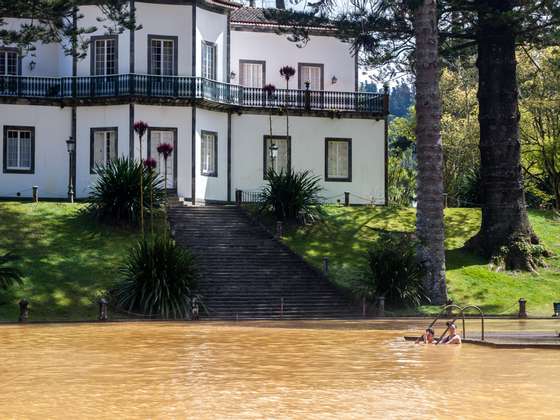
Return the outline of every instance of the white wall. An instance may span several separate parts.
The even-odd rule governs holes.
[[[152,127],[169,128],[177,128],[177,149],[173,152],[177,157],[177,192],[180,197],[190,197],[191,185],[191,166],[192,108],[188,107],[163,107],[157,106],[135,105],[135,121],[141,120],[147,123]],[[143,157],[147,157],[147,136],[144,136],[143,143]],[[135,156],[139,157],[139,139],[135,134]]]
[[[350,43],[345,43],[334,37],[318,36],[311,36],[309,41],[302,49],[287,39],[285,34],[279,35],[274,33],[241,31],[231,29],[231,71],[236,72],[236,78],[231,83],[239,84],[239,59],[266,60],[266,83],[274,84],[278,88],[285,88],[285,80],[281,78],[279,71],[281,67],[289,65],[296,69],[296,74],[290,82],[290,88],[298,89],[298,63],[311,63],[324,64],[324,90],[331,91],[355,91],[355,61],[350,51]],[[334,75],[338,80],[336,84],[332,84],[331,80]]]
[[[218,81],[225,81],[227,78],[226,72],[227,62],[226,45],[227,41],[227,17],[226,15],[197,8],[197,28],[196,55],[197,59],[196,72],[196,76],[201,76],[201,60],[202,48],[201,43],[203,40],[217,44],[217,62],[218,60],[217,73]]]
[[[114,28],[114,23],[110,21],[98,21],[99,18],[103,19],[105,18],[99,7],[93,5],[89,6],[80,6],[80,12],[84,17],[78,21],[79,26],[85,28],[96,27],[97,31],[84,35],[84,37],[100,36],[109,34],[109,28]],[[129,31],[125,31],[118,35],[118,73],[125,74],[129,72],[129,56],[130,44]],[[87,76],[91,75],[91,44],[87,52],[87,56],[78,62],[78,76]]]
[[[68,173],[69,170],[67,147],[65,142],[70,135],[71,127],[71,115],[70,108],[65,108],[44,106],[0,105],[0,124],[2,145],[4,141],[4,125],[35,127],[35,169],[33,174],[12,174],[0,172],[0,196],[15,197],[17,192],[21,192],[21,196],[26,197],[31,196],[31,187],[35,185],[39,187],[39,197],[67,197]],[[0,147],[0,162],[3,166],[3,147]]]
[[[324,189],[321,195],[332,203],[339,199],[343,200],[345,191],[352,193],[351,201],[355,203],[368,203],[374,196],[376,203],[384,204],[384,122],[370,119],[336,119],[312,117],[290,117],[291,155],[292,169],[297,170],[309,170],[321,179],[321,184]],[[263,151],[264,143],[263,136],[270,134],[269,117],[265,115],[241,115],[233,114],[232,119],[232,190],[238,189],[253,191],[261,189],[265,183],[263,179]],[[352,138],[352,182],[325,182],[325,141],[326,137]],[[286,135],[286,118],[279,116],[273,116],[273,135]]]
[[[59,56],[63,54],[61,47],[57,44],[45,44],[40,42],[35,44],[35,51],[24,52],[25,55],[22,58],[22,76],[58,76],[60,71],[59,66]],[[6,25],[1,28],[4,30],[17,30],[28,20],[22,19],[17,19],[9,18],[5,20]]]
[[[191,50],[192,52],[192,6],[182,5],[152,4],[136,2],[137,21],[143,28],[135,33],[135,72],[139,74],[147,74],[148,70],[148,35],[178,36],[178,75],[185,76],[191,75],[192,65]]]
[[[195,162],[196,168],[196,200],[216,200],[223,201],[227,200],[227,114],[196,108],[196,158]],[[217,132],[218,142],[218,177],[213,177],[205,176],[201,174],[201,130]]]
[[[129,109],[128,105],[120,105],[118,106],[103,106],[81,107],[77,108],[76,170],[76,184],[75,189],[76,197],[86,197],[97,176],[90,174],[90,128],[117,127],[118,145],[118,156],[129,156]]]

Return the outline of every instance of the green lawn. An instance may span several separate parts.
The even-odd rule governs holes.
[[[0,254],[9,250],[22,257],[20,266],[25,275],[23,287],[14,287],[7,292],[0,291],[0,320],[17,320],[18,311],[17,304],[20,298],[25,297],[30,301],[30,319],[36,320],[79,319],[95,319],[97,311],[96,302],[99,296],[115,283],[118,273],[119,265],[138,234],[130,231],[98,226],[90,222],[78,213],[83,204],[45,203],[36,204],[12,202],[0,202]]]
[[[518,299],[524,296],[528,301],[528,313],[533,316],[541,315],[548,316],[552,315],[552,301],[560,301],[560,259],[556,257],[548,260],[549,267],[541,270],[538,274],[491,271],[483,260],[460,250],[465,241],[477,231],[480,221],[480,211],[476,209],[454,209],[446,209],[447,278],[450,297],[459,304],[478,304],[487,312],[494,314],[511,314],[516,312]],[[365,268],[364,254],[377,235],[372,228],[394,231],[414,231],[415,209],[397,209],[382,207],[349,207],[327,206],[327,218],[324,223],[287,232],[284,239],[289,246],[319,268],[325,255],[329,258],[332,279],[342,287],[347,287],[347,280]],[[560,221],[554,219],[550,212],[531,211],[530,216],[533,227],[545,245],[556,254],[560,256]],[[435,307],[421,307],[420,312],[435,312]]]

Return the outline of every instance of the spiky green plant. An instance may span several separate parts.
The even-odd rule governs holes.
[[[196,297],[200,303],[200,298],[194,294],[193,290],[196,286],[198,277],[198,270],[194,256],[188,251],[180,247],[171,239],[166,236],[157,236],[152,239],[142,239],[132,248],[126,261],[121,269],[122,281],[113,291],[113,295],[118,307],[130,312],[167,319],[181,319],[190,318],[192,303],[192,299]]]
[[[21,285],[23,284],[22,275],[19,269],[11,265],[20,259],[19,257],[11,253],[7,253],[0,256],[0,289],[6,290],[10,287],[16,284]]]
[[[287,221],[295,221],[302,217],[309,221],[314,221],[321,217],[322,213],[321,200],[320,193],[322,189],[320,185],[320,178],[314,175],[309,171],[294,172],[294,170],[282,171],[278,173],[271,168],[267,173],[267,184],[261,193],[262,204],[261,205],[261,211],[270,211],[278,220]]]
[[[364,275],[356,279],[353,285],[355,293],[370,300],[377,296],[385,297],[388,304],[401,305],[419,305],[428,301],[427,294],[423,284],[425,269],[418,260],[416,254],[417,242],[411,235],[391,232],[382,232],[368,251],[367,258],[368,269]]]
[[[142,163],[126,158],[118,158],[109,162],[104,166],[96,168],[97,178],[89,196],[89,204],[86,211],[101,221],[112,224],[127,225],[138,225],[141,217],[141,201],[140,186],[138,179],[142,176],[143,180],[142,185],[144,192],[142,197],[144,212],[150,212],[150,196],[152,196],[154,210],[160,207],[164,204],[164,194],[162,180],[155,172],[145,167]]]

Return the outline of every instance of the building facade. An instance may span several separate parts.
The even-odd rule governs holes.
[[[178,196],[194,202],[225,202],[234,200],[236,190],[257,191],[264,185],[267,168],[309,170],[321,179],[325,200],[334,202],[348,192],[353,195],[352,202],[385,204],[386,200],[386,141],[388,98],[383,94],[357,93],[357,61],[350,51],[350,45],[336,38],[332,27],[311,28],[308,43],[300,45],[279,32],[280,25],[259,9],[216,0],[139,0],[132,2],[140,29],[118,33],[108,31],[98,6],[87,4],[80,7],[78,25],[97,28],[89,37],[86,57],[79,60],[66,54],[59,44],[37,44],[34,54],[24,55],[12,45],[0,46],[0,125],[3,129],[1,149],[0,197],[30,196],[32,187],[38,185],[41,197],[62,198],[67,196],[70,179],[77,198],[86,198],[96,176],[94,169],[119,155],[140,159],[140,142],[132,127],[135,121],[144,120],[150,127],[142,145],[142,158],[153,157],[158,161],[157,171],[163,172],[163,162],[156,153],[157,145],[165,141],[174,145],[173,157],[168,162],[168,188],[177,192]],[[287,64],[297,71],[287,85],[278,70]],[[76,142],[73,164],[69,163],[66,141],[71,136]],[[26,20],[8,18],[8,28],[16,28]],[[267,84],[274,84],[277,90],[271,97],[263,88]]]

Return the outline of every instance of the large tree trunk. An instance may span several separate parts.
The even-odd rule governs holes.
[[[439,92],[438,39],[436,0],[424,0],[415,10],[416,60],[416,112],[417,124],[416,128],[418,171],[416,230],[419,242],[419,257],[424,263],[427,269],[425,284],[433,304],[444,304],[447,299],[445,272],[444,223],[443,216],[443,158],[442,143],[440,131],[441,103]]]
[[[538,242],[532,230],[528,219],[524,194],[520,156],[518,93],[516,74],[515,37],[513,25],[509,23],[505,14],[513,9],[514,0],[480,0],[478,47],[479,91],[478,90],[480,135],[482,207],[482,221],[480,230],[477,235],[469,240],[468,247],[510,269],[534,269],[535,265],[529,252],[525,252],[520,248],[531,249],[523,245]]]

